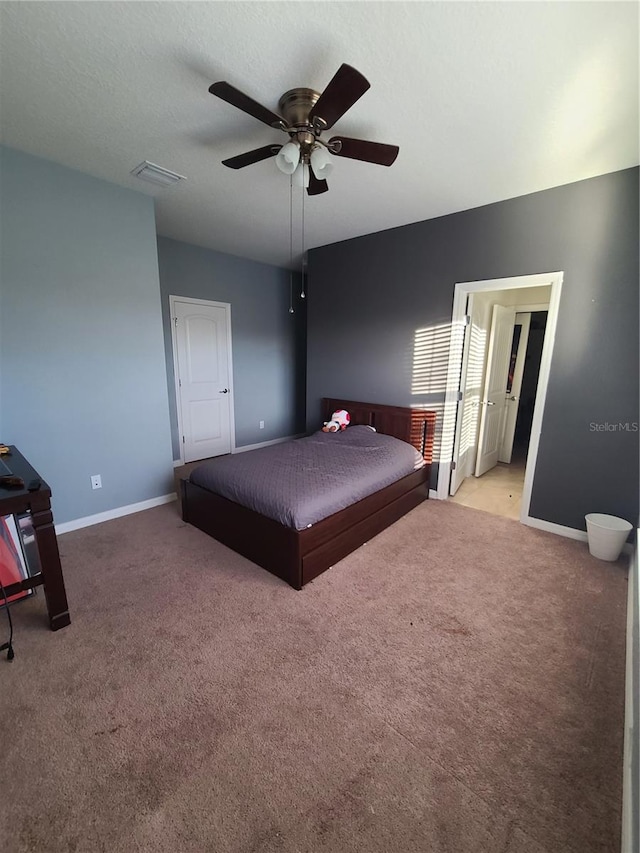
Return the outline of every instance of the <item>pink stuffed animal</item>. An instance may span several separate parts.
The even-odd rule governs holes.
[[[327,432],[337,432],[346,429],[350,422],[350,414],[345,410],[338,410],[332,414],[330,422],[325,422],[322,431]]]

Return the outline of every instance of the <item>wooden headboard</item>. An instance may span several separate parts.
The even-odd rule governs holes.
[[[322,398],[323,421],[328,421],[334,411],[344,409],[350,413],[350,425],[366,425],[374,427],[378,432],[396,437],[413,445],[423,456],[427,465],[433,461],[433,452],[436,417],[436,412],[406,407],[401,407],[330,398]]]

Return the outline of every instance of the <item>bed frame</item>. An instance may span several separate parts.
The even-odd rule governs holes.
[[[297,590],[326,570],[428,498],[436,413],[430,411],[323,398],[323,420],[329,420],[332,412],[341,409],[349,411],[352,425],[371,425],[379,432],[394,436],[410,443],[421,452],[425,460],[425,467],[397,481],[377,492],[301,531],[290,528],[186,480],[181,480],[182,515],[183,519],[285,581]]]

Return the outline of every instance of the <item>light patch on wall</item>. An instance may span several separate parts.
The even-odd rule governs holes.
[[[412,381],[411,395],[430,394],[444,394],[446,389],[451,332],[451,324],[447,323],[416,330],[414,338],[414,347]]]

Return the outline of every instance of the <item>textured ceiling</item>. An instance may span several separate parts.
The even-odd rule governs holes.
[[[270,159],[235,172],[221,165],[221,159],[287,138],[207,93],[210,83],[225,79],[274,111],[282,92],[300,85],[322,90],[343,61],[355,66],[372,86],[331,132],[400,145],[400,156],[390,169],[336,157],[328,193],[305,200],[305,248],[309,248],[501,200],[638,164],[638,4],[631,2],[300,2],[2,2],[0,10],[0,125],[4,144],[155,196],[158,232],[166,236],[282,266],[289,261],[289,182]],[[146,159],[187,176],[187,181],[161,191],[128,175],[131,169]],[[295,252],[300,252],[300,195],[296,195]]]

